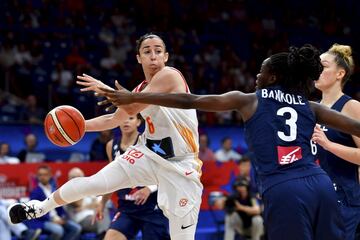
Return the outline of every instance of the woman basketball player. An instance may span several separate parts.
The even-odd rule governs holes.
[[[83,178],[75,178],[65,184],[51,195],[47,200],[41,202],[37,201],[17,204],[9,208],[9,216],[13,224],[28,219],[40,217],[56,207],[81,199],[85,196],[92,195],[101,195],[125,188],[136,186],[158,185],[158,204],[169,220],[170,235],[172,240],[193,240],[195,233],[203,188],[200,179],[201,162],[198,158],[198,122],[195,110],[184,110],[141,104],[132,104],[117,109],[113,114],[105,115],[86,121],[86,131],[100,131],[117,127],[120,122],[132,115],[140,113],[147,123],[144,133],[140,136],[137,145],[129,147],[125,153],[119,156],[96,174],[92,176]],[[164,42],[159,36],[152,34],[147,34],[138,39],[137,50],[137,59],[144,71],[145,79],[134,91],[139,92],[189,93],[188,87],[184,78],[178,70],[165,66],[168,56]],[[99,81],[87,75],[77,77],[80,85],[85,86],[84,91],[98,91],[101,86],[111,89]]]
[[[355,239],[356,228],[360,222],[360,189],[359,178],[360,152],[360,138],[347,134],[342,133],[327,126],[320,126],[315,129],[313,137],[316,142],[324,148],[319,148],[318,156],[321,166],[329,175],[334,185],[345,226],[345,240],[351,240]],[[349,79],[354,69],[354,63],[351,55],[352,51],[350,46],[334,44],[329,50],[321,55],[321,62],[324,68],[319,80],[315,82],[315,87],[322,92],[322,99],[320,103],[332,109],[340,112],[355,119],[360,119],[360,103],[343,93],[343,88],[345,84]]]
[[[319,78],[323,68],[320,61],[319,52],[310,45],[305,45],[299,49],[292,47],[289,52],[275,54],[264,61],[256,80],[257,89],[255,93],[247,94],[237,91],[230,92],[220,95],[207,95],[148,93],[131,93],[127,91],[102,89],[107,99],[103,103],[112,102],[116,107],[123,104],[142,103],[156,104],[169,107],[188,108],[194,108],[207,111],[219,111],[238,110],[245,123],[245,132],[250,151],[255,153],[254,164],[258,177],[259,187],[265,206],[264,213],[264,222],[270,240],[295,239],[301,240],[312,239],[322,240],[326,239],[339,240],[344,239],[344,228],[337,202],[337,198],[330,179],[326,173],[315,163],[316,145],[311,142],[313,130],[317,122],[360,137],[360,122],[351,119],[316,103],[307,101],[306,95],[314,81]]]

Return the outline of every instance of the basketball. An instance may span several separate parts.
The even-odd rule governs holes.
[[[62,105],[55,108],[48,113],[45,119],[44,124],[45,132],[48,139],[54,144],[61,147],[65,147],[70,146],[75,144],[81,140],[85,133],[85,120],[83,116],[80,111],[75,108],[71,106],[66,105]]]

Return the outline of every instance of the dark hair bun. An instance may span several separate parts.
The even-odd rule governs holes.
[[[317,80],[319,77],[323,69],[320,58],[320,52],[316,48],[309,44],[306,44],[300,48],[290,47],[289,51],[288,60],[288,65],[290,70],[292,74],[296,74],[301,75],[312,80]]]

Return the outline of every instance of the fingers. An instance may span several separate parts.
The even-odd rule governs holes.
[[[102,92],[107,93],[113,93],[116,91],[114,89],[102,87],[103,86],[99,86],[99,88]]]
[[[99,101],[97,104],[97,105],[102,106],[108,104],[112,103],[111,102],[110,100],[106,99],[107,100]]]
[[[118,90],[121,90],[125,88],[121,86],[117,80],[115,80],[115,85]]]
[[[116,106],[112,105],[110,106],[106,108],[105,107],[105,111],[109,112],[114,110],[115,108],[116,110]]]
[[[93,91],[95,87],[93,86],[88,86],[90,87],[82,88],[80,90],[81,92],[92,91]]]

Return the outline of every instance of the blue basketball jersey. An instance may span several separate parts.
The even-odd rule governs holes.
[[[259,187],[259,192],[262,194],[269,188],[274,185],[288,180],[318,174],[326,174],[315,162],[315,153],[316,147],[310,141],[316,121],[313,113],[306,98],[302,95],[298,95],[286,92],[279,86],[273,86],[271,87],[257,90],[258,106],[253,116],[245,122],[245,135],[250,151],[254,153],[254,167],[257,174],[257,180]]]
[[[135,192],[142,188],[143,187],[134,187],[136,188],[131,188],[121,189],[117,191],[118,199],[118,209],[120,212],[124,212],[131,213],[141,211],[152,211],[157,208],[157,191],[150,194],[150,195],[144,205],[136,205],[134,204],[134,200],[132,196]],[[112,155],[113,159],[114,159],[116,155],[123,154],[125,151],[121,149],[120,142],[120,138],[116,136],[113,140],[112,151]]]
[[[338,194],[342,194],[347,204],[355,206],[360,206],[360,190],[358,170],[358,165],[351,163],[340,158],[330,152],[325,150],[320,146],[318,146],[318,158],[319,158],[321,167],[327,172],[333,182],[335,187]],[[357,147],[351,135],[343,133],[333,129],[329,128],[326,126],[321,126],[329,140],[349,147]],[[335,102],[331,109],[341,112],[344,105],[352,98],[346,95],[343,95]]]

